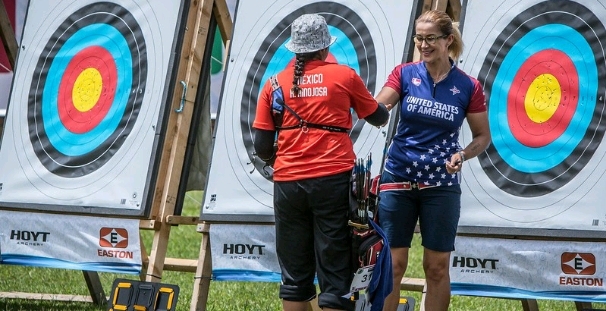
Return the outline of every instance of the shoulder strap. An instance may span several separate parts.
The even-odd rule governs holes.
[[[284,96],[281,88],[278,82],[277,75],[272,75],[269,79],[272,89],[272,93],[271,112],[275,127],[279,130],[282,129],[282,124],[285,104],[284,103]]]
[[[273,75],[269,78],[270,84],[271,82],[272,90],[274,91],[278,90],[280,87],[279,83],[278,82],[277,75]]]
[[[316,128],[333,132],[348,132],[348,129],[340,127],[334,126],[317,124],[308,122],[301,117],[291,108],[285,104],[283,92],[281,86],[279,85],[277,75],[273,75],[269,78],[272,88],[272,117],[274,124],[278,130],[286,130],[300,128],[306,129],[307,128]],[[282,123],[284,114],[284,107],[295,117],[299,120],[298,124],[286,127],[282,127]]]

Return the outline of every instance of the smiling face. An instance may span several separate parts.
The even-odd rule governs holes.
[[[444,36],[445,34],[441,32],[437,24],[429,22],[418,22],[416,25],[416,33],[415,35],[423,38],[432,37],[436,37],[434,44],[429,44],[426,39],[422,41],[416,40],[415,41],[416,46],[421,55],[421,59],[427,63],[438,63],[442,61],[448,61],[449,55],[448,47],[453,42],[453,35]]]

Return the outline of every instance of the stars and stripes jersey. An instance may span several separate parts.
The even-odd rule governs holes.
[[[400,114],[396,132],[388,149],[385,165],[385,169],[391,173],[404,179],[433,186],[441,186],[459,184],[459,178],[458,173],[448,175],[445,165],[450,159],[452,154],[462,149],[459,143],[459,137],[460,129],[467,113],[477,113],[486,111],[485,97],[482,87],[478,81],[455,66],[451,59],[452,68],[444,79],[435,83],[426,68],[424,61],[407,63],[396,66],[389,76],[385,86],[396,90],[400,95]]]

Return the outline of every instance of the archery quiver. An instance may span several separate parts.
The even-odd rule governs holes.
[[[355,204],[350,217],[348,223],[352,231],[352,260],[355,268],[370,266],[375,264],[384,245],[384,240],[371,225],[370,221],[378,222],[378,217],[379,185],[380,175],[371,179],[370,176],[371,157],[369,155],[365,165],[361,159],[358,159],[355,164],[352,176],[352,192],[355,199]]]

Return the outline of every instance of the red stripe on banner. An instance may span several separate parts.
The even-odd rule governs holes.
[[[2,0],[4,4],[8,14],[13,30],[15,29],[16,15],[16,0]],[[3,45],[0,45],[0,73],[4,73],[12,71],[12,67],[10,65],[7,54],[5,50]]]

